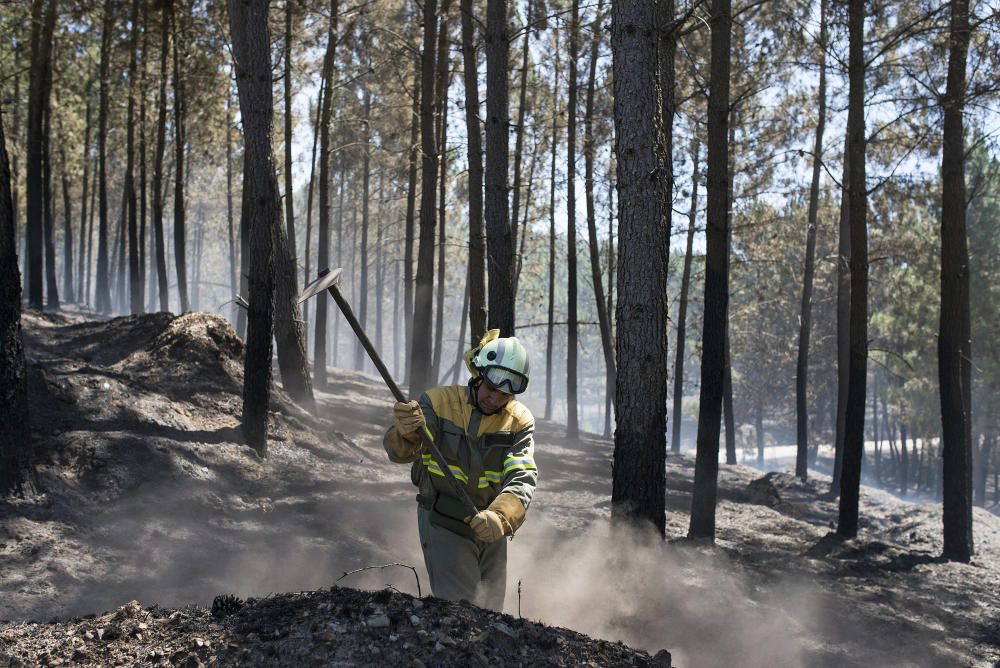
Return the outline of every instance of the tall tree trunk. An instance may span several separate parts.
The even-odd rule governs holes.
[[[375,337],[374,344],[377,351],[382,355],[384,350],[383,341],[383,317],[384,271],[383,226],[382,221],[385,216],[384,211],[384,177],[380,172],[377,193],[379,208],[376,219],[376,246],[375,277],[376,281],[374,298],[375,312]]]
[[[983,435],[982,443],[980,447],[975,469],[974,492],[974,502],[976,506],[985,507],[987,502],[986,497],[988,472],[989,473],[992,457],[996,442],[996,437],[993,433],[988,433]]]
[[[574,439],[578,436],[579,424],[577,384],[579,335],[578,324],[578,277],[577,272],[575,179],[576,161],[577,64],[579,32],[579,0],[572,0],[572,12],[570,21],[569,50],[568,94],[566,114],[567,120],[566,214],[567,220],[567,357],[566,380],[567,422],[566,434],[568,439]]]
[[[46,308],[53,311],[58,310],[60,306],[57,277],[55,263],[55,246],[54,242],[55,224],[53,209],[52,167],[51,150],[51,118],[52,114],[51,101],[51,86],[52,82],[51,65],[47,68],[45,79],[43,137],[43,181],[44,203],[43,207],[46,291]]]
[[[28,296],[28,307],[40,310],[44,307],[44,289],[42,281],[43,263],[43,215],[42,162],[43,108],[42,104],[44,56],[42,52],[43,13],[46,8],[45,0],[33,0],[31,14],[31,30],[30,43],[31,55],[28,80],[29,85],[27,109],[26,153],[26,214],[24,244],[24,258],[25,264],[24,289]]]
[[[163,187],[164,159],[166,135],[167,88],[169,51],[169,29],[171,21],[172,3],[164,2],[161,17],[161,52],[157,129],[153,168],[152,197],[153,228],[155,245],[154,251],[157,273],[159,304],[160,311],[169,311],[169,299],[165,242],[163,223],[164,216]],[[106,124],[101,124],[99,132],[99,143],[106,131]],[[102,166],[102,189],[104,180]]]
[[[618,162],[619,212],[619,256],[616,352],[617,362],[615,451],[613,465],[612,518],[650,522],[662,536],[665,532],[665,446],[667,350],[667,268],[669,245],[669,225],[670,159],[671,147],[664,145],[662,99],[657,73],[660,65],[657,55],[657,11],[673,16],[673,1],[665,0],[660,5],[632,0],[620,0],[612,4],[612,40],[614,92],[615,146]]]
[[[139,174],[138,197],[139,209],[138,254],[140,297],[140,303],[143,311],[149,308],[144,300],[146,290],[147,268],[147,220],[148,216],[147,205],[147,170],[146,107],[147,94],[143,94],[140,98],[139,121],[139,145],[138,149],[139,163]],[[141,50],[142,58],[140,68],[139,89],[146,92],[147,80],[147,65],[149,21],[149,3],[143,3],[142,22],[142,37]]]
[[[728,144],[730,51],[732,14],[730,0],[713,0],[711,22],[711,68],[708,112],[707,215],[703,336],[700,398],[695,475],[689,536],[714,539],[718,467],[718,455],[722,408],[726,330],[729,290],[729,213],[728,209],[729,169],[729,148]]]
[[[436,102],[434,81],[437,40],[437,0],[425,0],[423,12],[423,43],[422,47],[420,111],[421,125],[421,189],[420,228],[410,366],[410,395],[417,396],[431,385],[431,322],[433,294],[433,258],[435,238],[435,206],[438,159],[434,125]]]
[[[608,172],[607,176],[608,188],[607,198],[608,208],[607,272],[607,284],[606,311],[609,315],[614,312],[614,298],[615,252],[614,235],[615,203],[614,199],[615,185],[612,174],[613,166],[609,163],[607,167]],[[606,384],[604,437],[612,438],[612,412],[615,387]],[[614,322],[610,322],[612,339],[614,339]]]
[[[336,230],[337,266],[344,267],[344,245],[343,241],[344,235],[344,207],[347,176],[347,168],[342,160],[339,165],[340,169],[338,203],[336,221]],[[338,366],[337,357],[339,349],[340,329],[342,318],[334,318],[332,342],[332,366]]]
[[[250,257],[248,322],[243,395],[243,433],[248,442],[262,458],[267,455],[267,410],[270,396],[273,304],[272,241],[275,227],[281,225],[280,202],[273,148],[273,133],[270,43],[267,21],[268,0],[228,0],[231,35],[244,132],[244,192],[241,216],[246,219],[250,235]]]
[[[317,98],[316,115],[314,126],[312,148],[310,156],[310,172],[307,190],[307,202],[305,248],[305,265],[304,272],[306,285],[311,281],[311,267],[310,263],[312,250],[312,219],[314,195],[314,188],[316,177],[316,159],[319,136],[320,120],[325,81],[321,80]],[[303,320],[306,330],[308,344],[309,320],[309,301],[304,304],[303,313]]]
[[[226,201],[227,231],[229,254],[229,268],[230,290],[233,297],[233,320],[234,324],[238,321],[241,309],[236,297],[239,293],[239,287],[236,234],[234,227],[233,182],[233,152],[232,131],[234,120],[232,108],[232,101],[231,86],[227,86],[226,107]]]
[[[509,37],[507,30],[507,0],[487,0],[486,49],[487,73],[487,104],[485,188],[485,222],[487,238],[489,299],[488,304],[488,328],[499,328],[502,336],[512,336],[515,332],[515,306],[512,291],[513,263],[513,245],[508,198],[509,142],[508,74]]]
[[[295,401],[308,410],[313,411],[315,403],[309,371],[305,335],[305,328],[297,301],[298,289],[295,267],[296,259],[292,253],[285,229],[281,224],[281,211],[279,206],[273,230],[274,261],[274,332],[278,362],[283,387]]]
[[[468,164],[469,214],[469,253],[468,266],[470,307],[469,311],[471,343],[474,347],[486,332],[487,314],[485,276],[485,264],[486,250],[483,226],[483,156],[478,83],[478,61],[475,44],[472,11],[472,0],[461,0],[462,39]]]
[[[438,38],[437,73],[436,89],[440,107],[437,134],[439,156],[438,205],[438,250],[435,315],[434,344],[432,362],[432,378],[435,383],[440,382],[443,341],[447,240],[446,225],[447,148],[448,92],[450,80],[448,42],[449,36],[448,1],[442,4],[442,19]]]
[[[290,268],[293,273],[292,285],[298,285],[296,260],[297,256],[294,205],[294,188],[292,168],[293,164],[292,145],[293,134],[292,123],[292,28],[294,0],[285,0],[285,14],[283,51],[284,69],[283,93],[284,109],[284,140],[285,146],[284,157],[285,207],[286,224],[287,228],[286,237],[288,241],[288,254],[294,259]]]
[[[11,177],[1,112],[0,115],[0,362],[0,458],[0,497],[37,490],[37,483],[31,459],[32,449],[27,391],[27,374],[21,329],[21,280],[17,259],[14,212],[11,190]]]
[[[849,81],[848,124],[850,165],[849,184],[849,211],[851,252],[850,269],[851,273],[850,348],[849,377],[844,437],[844,450],[837,534],[851,539],[857,535],[862,457],[864,441],[867,359],[868,284],[867,210],[864,103],[865,97],[865,65],[863,49],[865,0],[849,0]]]
[[[79,240],[79,252],[77,262],[77,282],[79,303],[89,303],[89,296],[84,285],[85,267],[89,269],[85,263],[86,254],[89,250],[89,239],[87,233],[88,209],[88,195],[90,187],[90,167],[92,162],[90,152],[92,113],[91,84],[89,80],[85,95],[86,104],[83,151],[83,177],[81,193],[81,212]]]
[[[590,250],[590,274],[591,282],[594,287],[594,298],[597,308],[597,319],[601,329],[601,346],[604,351],[605,384],[609,387],[615,387],[615,342],[611,335],[611,324],[604,295],[604,284],[601,263],[600,243],[597,238],[597,212],[594,205],[594,163],[597,150],[594,144],[594,94],[597,87],[597,63],[603,31],[601,25],[604,15],[604,1],[597,3],[597,14],[592,28],[593,36],[590,46],[590,70],[587,82],[587,98],[584,108],[583,127],[584,189],[587,207],[587,228]]]
[[[408,156],[408,180],[404,237],[403,279],[404,285],[403,319],[404,323],[406,349],[410,350],[413,345],[414,289],[413,262],[413,254],[415,230],[417,184],[417,161],[420,150],[419,131],[422,119],[420,115],[421,83],[421,58],[414,58],[414,75],[413,98],[411,102],[410,149]],[[410,383],[411,365],[411,357],[406,354],[404,364],[404,378]],[[470,133],[469,146],[478,141],[478,137]],[[470,207],[476,193],[470,188]],[[470,178],[476,166],[470,161]],[[474,223],[472,213],[470,208],[470,231]]]
[[[371,101],[371,91],[366,87],[363,93],[363,112],[364,116],[363,129],[362,180],[362,216],[360,250],[361,266],[359,272],[355,272],[354,278],[360,282],[359,306],[358,317],[362,327],[367,328],[368,294],[369,290],[368,279],[369,268],[368,247],[368,235],[370,219],[370,206],[371,190],[370,186],[371,172],[370,151],[371,133],[370,129]],[[364,349],[359,338],[355,339],[354,369],[363,371],[366,358]]]
[[[185,187],[186,100],[183,80],[181,76],[180,61],[183,47],[181,38],[180,19],[175,13],[171,12],[173,20],[173,77],[175,176],[174,189],[174,256],[181,313],[190,312],[190,306],[187,281],[186,252]],[[183,3],[179,3],[181,7],[183,12]]]
[[[556,161],[559,141],[559,85],[560,63],[559,32],[558,23],[554,29],[553,41],[554,45],[553,101],[550,168],[549,191],[549,244],[548,267],[548,302],[546,344],[546,381],[544,419],[549,421],[552,417],[552,409],[554,401],[552,384],[553,373],[554,323],[555,295],[556,242],[555,222],[556,218]]]
[[[964,162],[965,149],[963,117],[967,60],[970,35],[968,0],[952,0],[951,5],[949,66],[944,111],[942,175],[940,320],[938,345],[943,457],[943,557],[967,563],[973,555],[971,399],[971,330],[969,292],[969,259],[966,226],[966,194]]]
[[[904,496],[908,493],[909,469],[909,453],[907,443],[908,433],[906,423],[900,422],[900,436],[901,440],[900,447],[900,461],[897,473],[897,480],[899,484],[900,494]]]
[[[332,85],[334,72],[338,10],[338,0],[331,0],[327,42],[322,71],[322,80],[325,91],[321,102],[320,125],[319,200],[319,225],[317,243],[317,267],[326,269],[329,265],[330,193],[330,164],[332,150],[330,132],[332,112]],[[314,336],[314,382],[317,389],[325,390],[327,386],[327,318],[328,299],[317,299],[316,304],[315,331]]]
[[[125,189],[124,199],[127,207],[128,251],[130,310],[132,314],[142,313],[144,309],[144,291],[140,281],[139,235],[137,215],[137,201],[134,176],[135,150],[135,120],[134,113],[135,105],[137,65],[137,53],[139,46],[139,0],[133,0],[131,14],[132,29],[129,68],[129,82],[127,122]],[[144,24],[140,30],[145,31]]]
[[[610,320],[604,293],[599,244],[596,225],[596,214],[594,198],[594,167],[596,150],[593,133],[594,113],[594,103],[597,73],[596,67],[603,30],[601,25],[603,18],[603,0],[598,3],[597,14],[592,28],[593,34],[590,51],[589,73],[585,105],[584,132],[585,180],[585,193],[592,283],[599,323],[606,375],[605,381],[607,387],[614,387],[615,377],[614,342],[611,334]],[[664,90],[664,94],[673,94]]]
[[[43,309],[44,290],[42,281],[45,214],[44,152],[45,144],[45,118],[49,104],[47,94],[51,68],[51,55],[57,0],[34,0],[32,8],[31,59],[29,74],[26,176],[26,214],[27,276],[26,287],[30,308]]]
[[[72,222],[72,203],[70,191],[70,181],[68,173],[68,162],[65,149],[66,143],[64,134],[60,133],[59,147],[61,168],[60,170],[63,199],[64,231],[63,278],[63,298],[68,302],[75,302],[73,278],[73,245]]]
[[[530,39],[533,26],[535,2],[527,2],[527,13],[524,30],[524,42],[520,72],[517,120],[514,130],[515,134],[514,165],[512,192],[511,224],[512,228],[512,249],[518,249],[518,225],[521,199],[523,147],[524,143],[528,72],[530,49]],[[520,262],[521,257],[518,252],[514,263],[512,281],[512,291],[516,301],[516,286],[519,278]],[[530,177],[528,183],[530,188]]]
[[[729,331],[729,313],[727,307],[726,314],[724,345],[723,390],[723,416],[725,431],[725,441],[726,461],[727,465],[735,465],[737,461],[735,442],[735,426],[733,392],[731,354],[731,341]],[[728,141],[729,149],[728,162],[729,168],[727,188],[727,211],[729,211],[727,249],[732,248],[733,221],[732,216],[735,199],[734,177],[735,169],[735,157],[733,148],[736,144],[735,137],[735,129],[739,123],[738,106],[734,104],[730,111],[730,122],[728,130]],[[741,30],[737,36],[738,44],[743,45],[743,34]]]
[[[84,275],[85,284],[84,291],[88,298],[88,305],[92,292],[91,287],[95,272],[92,271],[93,263],[93,233],[95,213],[97,206],[98,178],[93,178],[91,184],[89,202],[89,210],[86,233],[87,243],[86,269]]]
[[[827,0],[820,0],[819,76],[818,97],[818,119],[815,137],[807,225],[802,294],[800,305],[799,334],[796,373],[796,419],[797,429],[796,474],[803,482],[808,477],[808,371],[811,324],[811,305],[815,267],[815,252],[820,180],[826,115],[826,92]]]
[[[838,232],[837,297],[837,411],[835,438],[834,466],[830,490],[833,495],[839,494],[842,474],[850,358],[851,252],[850,219],[850,151],[849,147],[850,135],[848,130],[845,140],[842,173],[842,185]]]
[[[682,273],[677,322],[677,347],[675,351],[672,418],[671,453],[680,454],[681,439],[684,368],[684,357],[686,345],[687,312],[689,296],[691,271],[693,256],[693,244],[696,227],[700,170],[700,136],[696,125],[691,138],[692,179],[685,254]]]
[[[470,297],[470,287],[467,275],[463,299],[460,324],[460,330],[457,349],[457,356],[454,365],[454,369],[451,384],[458,384],[460,380],[460,375],[464,370],[463,360],[466,349],[465,345],[466,337],[466,328]]]

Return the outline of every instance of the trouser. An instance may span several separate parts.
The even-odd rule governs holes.
[[[490,543],[463,537],[447,529],[431,524],[428,510],[418,506],[418,527],[421,545],[433,595],[448,600],[466,600],[484,608],[502,611],[505,597],[507,541],[503,539]]]

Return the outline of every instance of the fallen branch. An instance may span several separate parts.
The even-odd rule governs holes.
[[[418,594],[418,598],[422,598],[422,592],[418,575],[415,567],[409,565],[396,562],[386,564],[368,566],[345,572],[335,581],[337,582],[350,575],[369,570],[376,569],[384,569],[388,567],[401,567],[410,569],[413,573],[416,580]]]

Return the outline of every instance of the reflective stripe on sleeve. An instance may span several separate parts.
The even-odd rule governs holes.
[[[529,457],[507,457],[504,461],[504,465],[503,474],[506,475],[511,472],[517,470],[537,470],[533,459]]]
[[[481,489],[487,488],[491,483],[496,484],[501,484],[503,477],[503,473],[499,471],[495,471],[487,470],[479,479],[478,488]]]

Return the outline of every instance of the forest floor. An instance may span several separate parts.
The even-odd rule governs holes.
[[[665,665],[665,648],[676,666],[967,666],[1000,667],[1000,517],[974,509],[976,555],[971,564],[941,562],[940,506],[905,502],[884,491],[862,489],[860,537],[843,542],[832,535],[838,505],[824,495],[830,480],[819,474],[804,483],[785,473],[768,473],[744,466],[720,467],[716,544],[686,540],[694,460],[672,455],[667,463],[667,539],[609,523],[612,443],[591,434],[568,442],[560,425],[539,421],[535,438],[541,481],[526,523],[509,546],[506,615],[430,597],[416,533],[414,494],[407,467],[388,463],[380,439],[390,415],[391,396],[376,377],[336,369],[314,417],[277,391],[273,394],[269,458],[261,462],[239,437],[242,343],[223,319],[207,314],[156,314],[97,322],[77,315],[24,313],[24,332],[30,372],[30,408],[43,494],[0,504],[0,621],[0,666],[47,665]]]

